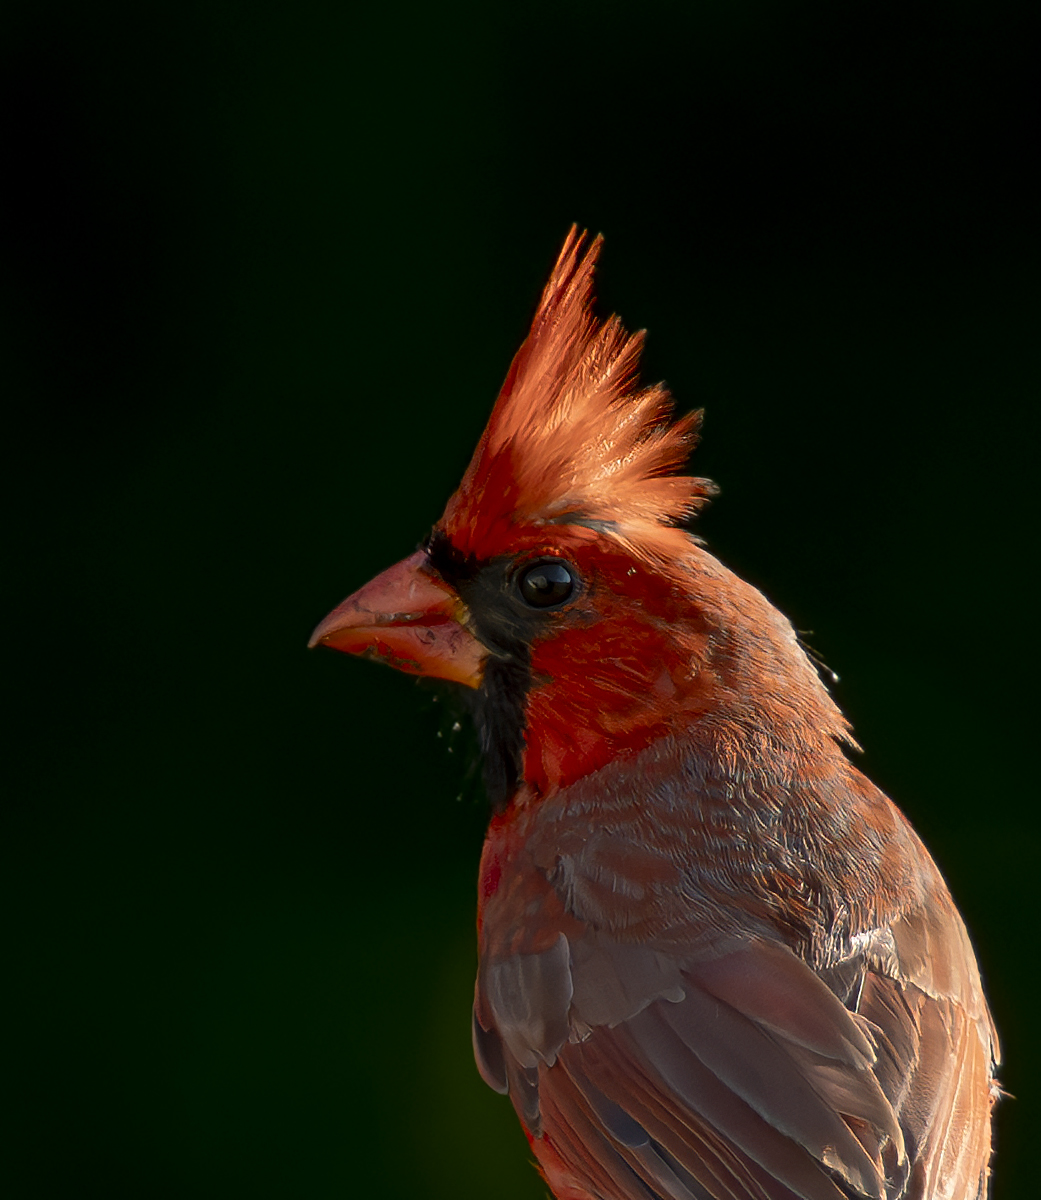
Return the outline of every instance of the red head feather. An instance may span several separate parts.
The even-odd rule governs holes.
[[[685,554],[691,545],[689,536],[673,527],[695,513],[716,490],[709,480],[677,474],[696,443],[700,411],[674,421],[671,396],[663,385],[639,387],[638,368],[644,333],[629,334],[615,315],[601,322],[593,311],[593,275],[602,240],[598,235],[582,253],[587,234],[572,226],[540,301],[529,334],[514,359],[487,426],[461,484],[447,506],[441,525],[459,551],[485,559],[505,550],[517,525],[577,524],[598,526],[640,557],[669,561]]]

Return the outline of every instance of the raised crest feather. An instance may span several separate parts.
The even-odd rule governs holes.
[[[579,524],[602,528],[641,556],[674,557],[690,544],[688,535],[674,527],[689,519],[716,490],[709,480],[678,474],[696,443],[701,411],[675,420],[672,400],[664,385],[639,386],[638,369],[644,334],[629,334],[616,315],[602,322],[594,312],[593,276],[602,241],[599,235],[586,245],[587,233],[572,225],[539,303],[529,334],[515,356],[488,423],[461,484],[448,506],[440,524],[460,552],[491,558],[518,525]]]

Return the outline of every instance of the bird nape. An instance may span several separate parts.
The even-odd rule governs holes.
[[[676,420],[666,389],[637,383],[641,336],[593,313],[593,272],[600,244],[571,229],[463,480],[423,548],[350,596],[317,627],[311,643],[377,658],[409,673],[456,681],[471,688],[493,810],[478,875],[479,968],[473,1014],[473,1047],[483,1079],[511,1100],[557,1200],[896,1200],[974,1200],[987,1194],[998,1044],[967,932],[936,866],[900,811],[844,755],[850,730],[787,621],[759,592],[723,567],[683,526],[715,490],[709,481],[680,473],[696,441],[700,413]]]

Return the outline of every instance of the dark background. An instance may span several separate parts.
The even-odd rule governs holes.
[[[601,306],[651,330],[646,372],[708,415],[696,466],[724,489],[701,526],[715,553],[766,590],[842,676],[836,695],[855,723],[866,770],[902,804],[935,852],[973,931],[1006,1049],[995,1197],[1033,1196],[1039,1058],[1031,1027],[1037,980],[1032,598],[1037,377],[1036,3],[767,2],[401,6],[199,3],[14,4],[0,18],[3,391],[7,398],[7,647],[16,706],[7,813],[9,966],[19,1008],[4,1037],[15,1059],[3,1170],[6,1196],[533,1198],[543,1194],[508,1103],[481,1085],[469,1057],[473,884],[483,825],[466,737],[410,679],[341,656],[303,651],[311,627],[349,591],[415,547],[458,480],[569,223],[605,232]]]

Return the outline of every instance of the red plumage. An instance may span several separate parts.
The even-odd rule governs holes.
[[[599,238],[582,254],[583,237],[572,229],[464,479],[424,548],[345,601],[317,629],[312,642],[380,658],[404,670],[453,680],[471,687],[494,807],[478,878],[480,961],[474,1008],[474,1050],[485,1081],[511,1097],[550,1187],[559,1200],[896,1200],[973,1200],[986,1194],[997,1044],[968,936],[935,865],[899,811],[844,756],[850,730],[782,615],[704,550],[681,526],[714,491],[710,482],[678,473],[696,440],[698,414],[676,421],[665,389],[636,385],[641,338],[592,314],[592,278]]]

